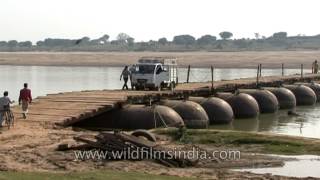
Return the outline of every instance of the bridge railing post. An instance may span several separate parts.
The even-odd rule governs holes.
[[[213,92],[214,86],[214,68],[215,67],[211,66],[211,92]]]
[[[257,88],[259,85],[259,75],[260,69],[260,65],[257,66],[257,71],[256,84]]]
[[[190,73],[190,65],[188,66],[187,75],[187,83],[189,83]]]
[[[259,76],[262,77],[262,64],[259,64]]]

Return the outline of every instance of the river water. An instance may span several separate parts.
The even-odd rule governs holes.
[[[22,87],[23,83],[27,82],[32,90],[34,98],[35,97],[53,93],[86,90],[119,89],[123,84],[118,80],[123,67],[66,67],[44,66],[0,66],[0,89],[1,95],[4,90],[9,91],[9,96],[13,99],[17,101],[19,91]],[[311,107],[297,107],[297,112],[302,115],[298,117],[289,117],[285,111],[279,111],[278,113],[266,115],[264,114],[255,119],[236,119],[231,125],[225,125],[213,126],[210,128],[223,129],[231,129],[249,131],[262,131],[301,136],[320,138],[320,106],[316,105]],[[214,80],[226,80],[250,77],[256,77],[256,69],[214,69]],[[211,70],[203,68],[193,68],[190,73],[190,82],[208,81],[211,80]],[[273,75],[281,75],[281,69],[264,69],[262,73],[264,76]],[[179,68],[179,82],[185,82],[187,75],[187,68]],[[299,74],[301,69],[287,69],[284,74]],[[310,70],[306,70],[303,72],[310,72]]]
[[[279,167],[257,168],[254,167],[250,168],[234,169],[234,171],[250,172],[258,174],[262,174],[269,173],[273,175],[289,176],[292,177],[305,178],[309,177],[320,178],[320,173],[319,169],[320,165],[320,156],[309,155],[291,156],[285,156],[273,155],[281,158],[292,159],[284,161],[284,166]]]

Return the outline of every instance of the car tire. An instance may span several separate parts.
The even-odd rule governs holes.
[[[137,137],[142,137],[150,141],[155,142],[156,142],[156,138],[155,135],[146,130],[142,129],[139,129],[134,131],[130,134]]]

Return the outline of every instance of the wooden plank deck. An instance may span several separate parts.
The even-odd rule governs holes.
[[[29,109],[28,119],[25,121],[38,122],[50,122],[56,125],[67,126],[78,121],[95,116],[102,113],[110,110],[122,104],[126,103],[128,95],[138,96],[148,94],[153,92],[133,91],[105,90],[99,91],[91,91],[69,92],[54,94],[49,94],[46,96],[41,96],[35,99]],[[13,110],[18,120],[22,120],[22,116],[20,108],[21,107],[15,106]]]
[[[211,82],[205,83],[196,83],[180,84],[174,92],[168,91],[163,91],[159,92],[155,91],[132,91],[110,90],[69,92],[54,94],[50,94],[36,98],[30,107],[28,119],[25,121],[36,122],[42,122],[51,123],[52,125],[67,126],[79,121],[92,117],[113,109],[114,108],[118,108],[127,103],[148,103],[152,101],[156,101],[162,98],[185,98],[185,96],[194,95],[209,95],[217,91],[231,91],[240,88],[252,88],[256,87],[256,78],[247,78],[235,80],[214,82],[214,89],[211,88]],[[313,75],[309,74],[301,78],[300,75],[285,76],[285,77],[278,76],[264,77],[260,79],[260,83],[265,86],[275,86],[279,81],[283,81],[285,83],[292,83],[300,81],[304,81],[306,82],[320,79],[320,75]],[[18,121],[23,119],[22,118],[20,107],[14,106],[13,110]]]

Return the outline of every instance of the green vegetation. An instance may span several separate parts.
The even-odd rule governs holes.
[[[77,39],[58,39],[48,38],[38,41],[33,46],[32,42],[28,41],[19,42],[15,40],[5,41],[0,41],[0,51],[156,51],[171,52],[194,51],[262,51],[285,50],[299,50],[303,49],[308,50],[320,50],[320,35],[312,36],[297,35],[289,37],[286,32],[277,32],[269,37],[262,36],[258,33],[254,33],[255,38],[251,39],[247,38],[235,39],[231,39],[234,34],[228,31],[224,31],[219,34],[220,39],[213,35],[207,34],[200,37],[198,39],[188,34],[174,36],[171,41],[164,37],[157,40],[152,40],[145,42],[135,42],[134,38],[125,33],[119,33],[114,40],[110,40],[110,36],[106,34],[96,39],[91,39],[88,37],[84,37]]]
[[[257,153],[280,154],[294,155],[303,154],[309,154],[320,155],[320,142],[313,139],[300,138],[287,136],[275,135],[257,133],[234,131],[210,130],[192,130],[188,129],[185,135],[183,140],[179,139],[179,142],[187,143],[202,144],[212,144],[220,147],[223,146],[231,146],[236,148],[240,148],[244,150],[249,152],[252,150]],[[153,132],[160,134],[169,135],[178,141],[179,132],[177,129],[158,129]]]
[[[50,173],[28,172],[0,172],[0,180],[20,179],[27,180],[83,180],[85,179],[88,180],[107,180],[105,179],[112,180],[151,180],[149,179],[158,180],[175,180],[190,179],[188,178],[181,178],[173,176],[161,176],[145,174],[141,173],[127,172],[114,171],[108,170],[104,170],[106,171],[94,171],[90,172],[72,173]]]
[[[224,31],[224,32],[219,33],[220,37],[224,40],[230,39],[233,35],[231,32]]]

